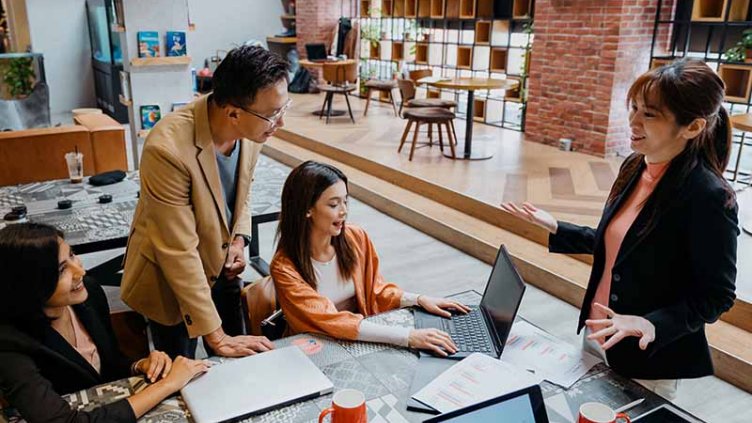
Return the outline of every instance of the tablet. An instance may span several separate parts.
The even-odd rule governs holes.
[[[494,423],[498,422],[511,423],[548,423],[549,421],[539,385],[534,385],[529,387],[476,404],[448,413],[443,414],[424,421],[424,423],[450,422],[455,423]]]
[[[685,415],[665,404],[664,404],[632,420],[633,423],[690,423],[694,421],[684,417]]]

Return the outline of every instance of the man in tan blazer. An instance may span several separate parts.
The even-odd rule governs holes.
[[[149,319],[155,347],[173,356],[195,357],[196,337],[201,336],[214,353],[226,356],[243,356],[274,348],[273,344],[265,337],[243,336],[238,276],[245,268],[244,247],[249,239],[251,222],[249,207],[252,177],[262,144],[283,122],[283,116],[290,104],[287,93],[288,63],[280,57],[260,47],[243,46],[230,51],[214,73],[212,94],[202,97],[180,110],[166,115],[151,131],[145,142],[140,164],[141,191],[127,247],[121,291],[123,301]]]

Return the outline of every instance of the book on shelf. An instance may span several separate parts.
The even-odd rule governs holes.
[[[166,34],[166,56],[187,56],[186,41],[186,33],[181,31],[168,31]]]
[[[141,125],[143,130],[148,130],[152,129],[155,125],[161,118],[161,113],[159,105],[142,105],[140,108],[141,121]]]
[[[132,99],[131,96],[130,79],[129,72],[120,70],[119,72],[121,89],[121,93],[124,100],[129,101]]]
[[[137,33],[138,51],[138,57],[159,57],[160,49],[160,42],[158,32],[154,31],[140,31]]]

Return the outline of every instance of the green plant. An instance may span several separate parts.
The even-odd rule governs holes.
[[[368,24],[364,24],[361,28],[361,39],[369,41],[371,45],[375,47],[379,45],[380,39],[380,27],[372,22]]]
[[[533,23],[528,22],[523,24],[523,33],[526,34],[526,44],[525,44],[522,56],[522,62],[520,72],[520,96],[523,102],[526,103],[527,97],[526,80],[528,76],[529,63],[530,59],[530,54],[532,47],[532,39],[534,30]]]
[[[28,96],[32,92],[35,76],[34,70],[32,64],[33,62],[31,58],[18,58],[10,60],[8,68],[3,78],[4,82],[8,85],[11,95],[16,98]]]
[[[746,49],[743,44],[739,43],[738,44],[728,49],[724,53],[724,57],[726,61],[731,62],[743,62],[746,57]]]

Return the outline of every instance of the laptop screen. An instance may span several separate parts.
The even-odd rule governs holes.
[[[501,347],[503,348],[512,326],[525,289],[524,283],[513,264],[503,244],[499,250],[496,260],[480,305],[487,315],[492,321]]]

